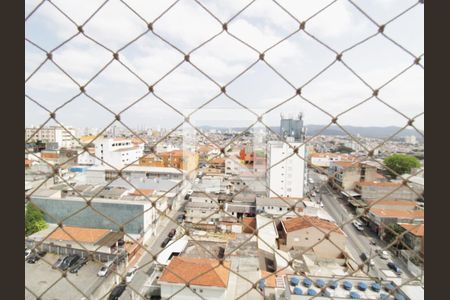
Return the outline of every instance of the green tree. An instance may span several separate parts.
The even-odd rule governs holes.
[[[416,157],[402,154],[394,154],[384,159],[384,163],[390,170],[387,171],[393,176],[400,175],[407,173],[410,173],[412,168],[416,168],[420,167],[420,163],[418,159]],[[395,171],[395,173],[393,172],[391,171]]]
[[[335,152],[341,153],[345,153],[348,154],[354,152],[354,149],[348,147],[342,144],[341,144],[336,148]]]
[[[405,230],[405,229],[396,223],[392,223],[392,224],[387,225],[384,231],[385,235],[384,236],[384,240],[389,244],[390,244],[396,239],[398,235],[402,234]],[[399,241],[397,244],[393,244],[398,246],[400,243]]]
[[[33,204],[29,202],[26,207],[25,218],[25,236],[28,236],[34,233],[44,229],[48,227],[47,223],[45,221],[43,212],[37,207]]]

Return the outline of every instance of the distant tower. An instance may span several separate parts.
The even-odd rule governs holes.
[[[293,137],[295,142],[301,142],[304,140],[303,117],[302,113],[299,113],[296,119],[291,116],[287,116],[283,114],[281,114],[280,130],[280,135],[284,138]]]
[[[305,193],[306,169],[307,164],[305,163],[306,155],[306,145],[303,144],[304,140],[305,132],[303,128],[303,116],[301,113],[295,118],[281,114],[280,133],[286,141],[269,141],[267,144],[267,165],[268,169],[266,178],[268,189],[267,193],[269,197],[275,197],[278,195],[284,197],[303,197]],[[290,147],[296,147],[298,156],[293,154],[294,150]]]

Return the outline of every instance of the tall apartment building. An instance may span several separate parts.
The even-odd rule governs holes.
[[[280,134],[286,139],[287,143],[282,141],[269,141],[267,144],[267,175],[268,197],[274,197],[280,196],[285,197],[303,197],[304,193],[306,166],[305,160],[299,157],[306,158],[306,147],[303,143],[304,135],[302,116],[301,113],[297,119],[286,119],[282,116],[280,127]],[[298,149],[298,155],[292,155],[294,151],[290,146]]]
[[[134,143],[129,139],[117,138],[109,138],[105,139],[102,139],[95,142],[95,156],[102,160],[97,160],[96,165],[105,165],[104,161],[110,165],[120,168],[126,165],[131,164],[137,164],[139,159],[143,156],[144,144],[140,144]]]
[[[48,127],[44,127],[38,130],[38,127],[31,127],[25,128],[25,139],[27,140],[32,137],[30,141],[35,141],[39,140],[46,143],[57,143],[59,148],[72,148],[80,145],[73,137],[77,137],[76,131],[73,127],[69,126],[63,126],[67,129],[65,129],[60,126],[50,126]]]

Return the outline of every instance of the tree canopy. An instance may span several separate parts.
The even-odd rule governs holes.
[[[402,154],[394,154],[384,159],[384,163],[390,170],[387,171],[393,176],[405,174],[406,173],[410,173],[412,168],[416,168],[420,167],[420,163],[418,159],[416,157]]]
[[[47,223],[45,221],[43,212],[37,207],[33,204],[29,202],[26,207],[25,218],[25,236],[28,236],[32,234],[42,230],[48,227]]]
[[[404,228],[399,225],[395,223],[393,223],[388,225],[384,232],[385,232],[384,240],[389,244],[393,242],[397,237],[398,235],[402,234],[405,230]],[[398,247],[400,243],[400,242],[396,244],[394,244]]]

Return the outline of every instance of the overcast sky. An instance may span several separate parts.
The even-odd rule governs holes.
[[[298,32],[265,53],[265,60],[290,82],[285,81],[263,62],[259,62],[226,87],[227,94],[259,115],[295,95],[295,87],[300,87],[335,60],[336,54],[302,32]],[[263,120],[269,125],[278,125],[280,112],[304,112],[305,124],[328,124],[332,118],[323,111],[335,116],[370,97],[373,91],[340,63],[336,62],[326,71],[303,88],[302,93],[313,105],[297,96],[265,115]],[[262,52],[295,31],[300,25],[271,0],[258,0],[228,24],[228,31]],[[378,28],[348,1],[338,1],[305,23],[307,31],[339,53],[376,32]],[[154,23],[154,31],[185,53],[190,51],[222,30],[222,25],[193,0],[182,0]],[[411,64],[415,59],[380,34],[343,54],[343,61],[373,88],[378,88]],[[220,85],[225,85],[258,59],[258,53],[224,32],[191,54],[191,62]],[[219,87],[188,63],[184,63],[154,86],[155,94],[182,113],[187,114],[220,93]],[[111,0],[83,27],[86,34],[113,51],[118,50],[147,30],[146,23],[118,0]],[[153,84],[183,60],[183,55],[149,31],[119,53],[120,60],[149,84]],[[119,63],[115,61],[86,86],[87,93],[117,114],[148,92],[148,87]],[[113,58],[111,53],[81,34],[53,52],[53,59],[82,86]],[[45,2],[26,22],[26,38],[49,52],[77,32],[77,27],[49,3]],[[79,93],[78,87],[51,62],[47,62],[25,84],[26,94],[47,108],[53,110]],[[409,117],[414,117],[424,111],[423,68],[414,66],[380,90],[379,98]],[[149,95],[123,113],[122,120],[131,127],[173,127],[183,121],[183,117],[153,95]],[[418,5],[385,27],[385,34],[417,56],[423,55],[423,5]],[[222,95],[191,117],[195,124],[249,126],[256,118],[226,96]],[[339,124],[361,126],[404,126],[408,120],[376,99],[372,99],[339,117]],[[115,118],[112,114],[83,95],[57,112],[57,119],[64,124],[79,127],[104,127]],[[361,1],[353,1],[379,24],[384,24],[418,1],[400,0]],[[52,0],[55,4],[78,24],[83,24],[104,0]],[[242,0],[201,0],[203,4],[222,22],[226,22],[250,1]],[[277,0],[281,5],[299,20],[305,20],[332,1]],[[151,22],[174,2],[167,0],[158,1],[124,0],[127,4],[140,14],[147,22]],[[46,59],[46,54],[30,43],[25,42],[26,58],[25,79]],[[47,119],[48,113],[26,98],[26,125],[40,125]],[[26,16],[41,1],[26,1]],[[414,124],[423,130],[423,115]],[[231,118],[220,112],[219,108],[226,108]]]

